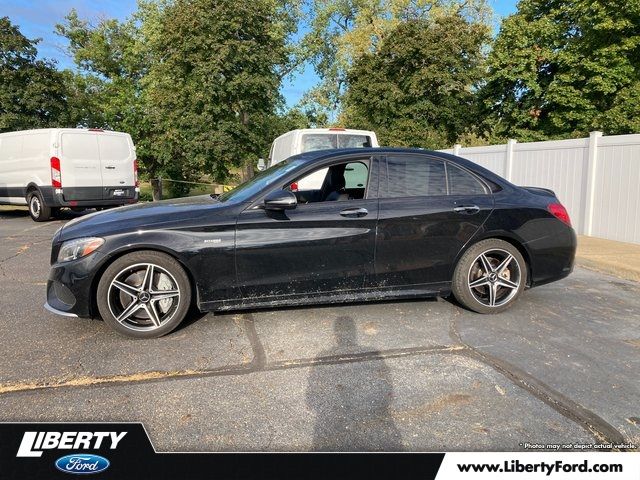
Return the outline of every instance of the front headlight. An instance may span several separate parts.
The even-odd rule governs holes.
[[[81,238],[68,241],[63,243],[58,254],[57,262],[64,262],[74,260],[89,255],[97,249],[104,243],[104,239],[95,237],[90,237],[88,238]]]

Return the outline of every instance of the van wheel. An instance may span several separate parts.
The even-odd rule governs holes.
[[[462,255],[456,267],[453,278],[452,290],[455,297],[462,305],[478,313],[499,313],[510,307],[522,293],[525,287],[527,276],[527,264],[518,249],[509,243],[499,239],[488,239],[479,242]]]
[[[114,261],[105,271],[100,279],[96,294],[97,305],[101,316],[106,323],[120,334],[135,338],[156,338],[171,332],[181,323],[190,309],[192,292],[189,278],[180,264],[173,258],[163,253],[155,251],[138,251],[123,256]]]
[[[41,195],[39,191],[33,191],[28,195],[27,200],[30,215],[33,220],[37,222],[48,221],[51,217],[51,208],[45,205]]]

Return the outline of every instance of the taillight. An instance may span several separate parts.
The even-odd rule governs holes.
[[[296,182],[292,182],[290,185],[290,190],[293,192],[297,192],[298,190],[298,183]]]
[[[50,161],[51,171],[51,183],[52,187],[57,188],[62,188],[61,179],[61,169],[60,162],[59,158],[55,157],[51,157]]]
[[[133,164],[134,170],[134,177],[135,187],[139,187],[138,170],[138,163],[137,159],[135,159]]]
[[[569,215],[565,207],[559,203],[550,203],[547,208],[550,213],[563,222],[569,226],[571,226],[571,223]]]

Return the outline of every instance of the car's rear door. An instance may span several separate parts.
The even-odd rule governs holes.
[[[238,219],[236,235],[236,262],[239,282],[244,297],[266,299],[291,295],[304,295],[361,289],[373,274],[376,223],[378,211],[378,201],[376,197],[377,177],[374,173],[377,166],[373,159],[366,157],[331,163],[360,163],[367,166],[368,176],[364,180],[359,199],[352,198],[333,201],[300,202],[295,209],[278,212],[267,211],[258,207],[250,208],[241,213]]]
[[[375,269],[376,273],[372,286],[383,287],[436,284],[450,281],[451,267],[458,253],[477,231],[493,209],[493,196],[483,183],[472,174],[438,157],[420,154],[398,154],[387,155],[385,166],[381,171],[379,219],[377,229]]]

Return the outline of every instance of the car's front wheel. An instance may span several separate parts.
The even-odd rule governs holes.
[[[498,239],[488,239],[479,242],[467,250],[460,259],[456,267],[452,283],[452,291],[457,300],[466,307],[478,313],[498,313],[510,307],[519,297],[526,286],[527,272],[527,265],[522,255],[516,247],[505,241]]]
[[[124,255],[112,263],[105,271],[100,279],[96,293],[98,309],[104,321],[119,333],[133,338],[156,338],[171,332],[183,321],[189,310],[192,296],[190,281],[185,271],[178,261],[166,254],[154,251],[141,251]]]

